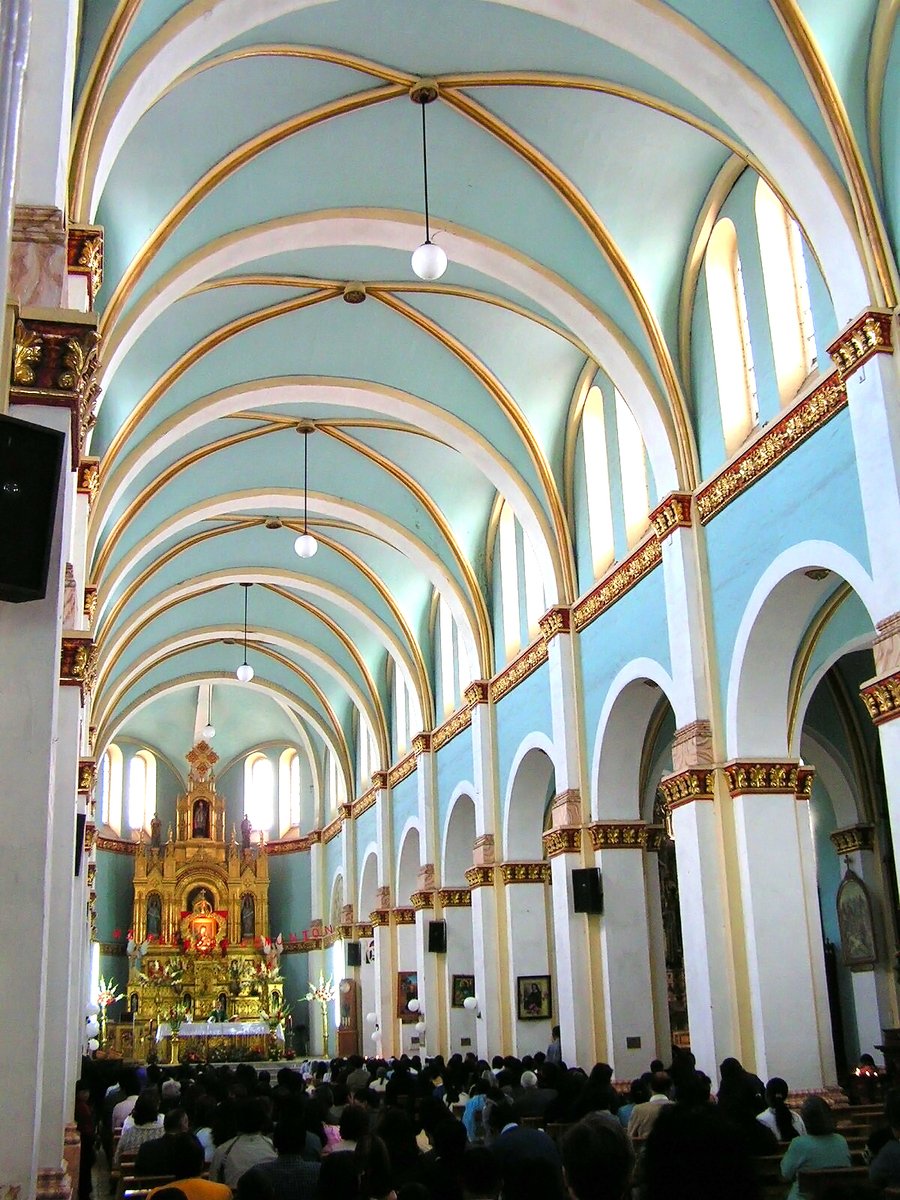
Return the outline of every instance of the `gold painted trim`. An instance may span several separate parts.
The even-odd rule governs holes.
[[[506,862],[498,865],[498,871],[500,880],[504,886],[519,884],[551,884],[551,870],[550,863],[546,861],[528,861],[526,862]]]
[[[388,787],[392,789],[414,772],[417,770],[418,763],[415,755],[411,750],[387,771],[388,780]]]
[[[893,720],[900,716],[900,671],[872,680],[860,687],[860,696],[873,723],[877,726]]]
[[[525,649],[495,677],[489,682],[489,693],[490,699],[494,704],[548,660],[548,650],[546,641],[541,637]]]
[[[874,168],[878,190],[883,195],[884,185],[881,130],[884,86],[887,67],[893,43],[894,29],[900,9],[900,0],[882,0],[876,7],[874,22],[870,39],[870,46],[866,77],[866,108],[869,151]]]
[[[829,839],[839,857],[858,851],[873,851],[875,847],[875,830],[873,824],[861,823],[836,830],[829,835]]]
[[[466,705],[449,716],[443,723],[433,730],[431,737],[431,746],[434,751],[439,750],[471,725],[471,707]]]
[[[614,565],[608,573],[583,597],[573,607],[573,627],[579,632],[599,616],[662,562],[661,544],[652,530],[642,543],[622,562]]]

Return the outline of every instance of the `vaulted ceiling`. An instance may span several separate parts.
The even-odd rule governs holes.
[[[565,465],[573,412],[597,365],[613,379],[640,422],[659,495],[697,482],[687,343],[693,280],[717,195],[745,162],[762,173],[796,213],[847,316],[878,296],[880,263],[857,253],[866,200],[853,170],[879,170],[866,136],[881,99],[858,66],[884,42],[874,0],[842,5],[777,1],[641,0],[85,0],[78,68],[70,218],[105,226],[102,398],[89,452],[102,458],[102,487],[92,514],[89,551],[99,594],[96,623],[102,658],[93,711],[102,744],[118,734],[150,742],[179,762],[194,730],[198,688],[212,680],[223,758],[267,736],[334,748],[349,772],[355,728],[368,722],[385,765],[390,758],[386,661],[392,659],[419,701],[424,728],[434,725],[433,598],[448,602],[479,677],[504,665],[491,631],[491,532],[500,500],[510,503],[539,556],[549,603],[571,601],[577,591]],[[423,239],[421,113],[408,94],[421,77],[436,79],[440,98],[427,109],[431,223],[451,265],[437,283],[416,279],[409,253]],[[303,522],[301,422],[309,422],[309,522],[320,552],[302,561],[292,549]],[[240,582],[249,582],[250,685],[236,684],[244,608]],[[856,162],[841,134],[842,120],[862,148]],[[363,282],[365,302],[348,304],[345,289]]]

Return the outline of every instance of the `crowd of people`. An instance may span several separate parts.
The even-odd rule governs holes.
[[[152,1200],[462,1200],[758,1200],[764,1192],[760,1164],[779,1156],[785,1196],[796,1200],[800,1170],[851,1166],[850,1150],[822,1096],[807,1096],[798,1112],[788,1106],[788,1083],[775,1077],[766,1084],[731,1057],[721,1064],[717,1090],[687,1052],[676,1051],[668,1068],[659,1060],[623,1094],[614,1086],[611,1067],[600,1062],[589,1072],[566,1066],[552,1045],[548,1054],[483,1061],[472,1054],[425,1060],[405,1055],[389,1062],[355,1057],[283,1068],[274,1076],[251,1065],[123,1069],[115,1083],[88,1062],[78,1088],[76,1115],[84,1146],[79,1200],[90,1200],[94,1149],[115,1172],[126,1161],[132,1175],[172,1179],[151,1193]],[[900,1094],[888,1094],[884,1126],[869,1139],[869,1183],[849,1185],[834,1198],[876,1195],[885,1184],[900,1185]]]

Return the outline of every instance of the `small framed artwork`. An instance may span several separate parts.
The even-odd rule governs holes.
[[[551,977],[547,975],[540,976],[517,976],[517,1007],[519,1020],[540,1019],[548,1019],[552,1017]]]
[[[409,1001],[418,997],[417,972],[410,972],[400,971],[397,977],[397,1017],[404,1022],[415,1022],[420,1018],[414,1013],[409,1011],[408,1006]]]
[[[837,894],[836,902],[838,919],[844,962],[852,971],[869,968],[877,962],[877,949],[870,896],[863,880],[848,867]]]
[[[473,975],[454,974],[452,978],[451,993],[451,1007],[458,1008],[464,1007],[464,1002],[466,998],[475,996],[475,981]]]

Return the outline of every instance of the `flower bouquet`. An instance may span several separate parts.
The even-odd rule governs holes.
[[[311,986],[309,990],[303,999],[320,1004],[323,1036],[323,1052],[327,1057],[328,1051],[328,1017],[327,1012],[328,1006],[335,998],[335,989],[332,977],[325,979],[324,973],[320,971],[318,983]]]

